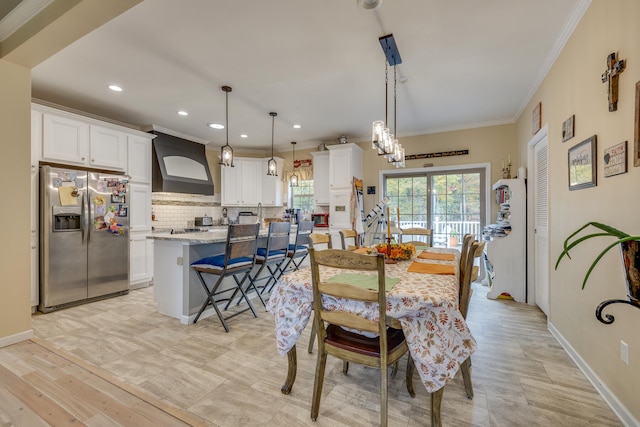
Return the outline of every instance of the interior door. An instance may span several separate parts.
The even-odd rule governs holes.
[[[534,175],[533,179],[534,187],[534,201],[534,258],[535,268],[534,272],[535,302],[546,315],[549,316],[549,280],[548,276],[549,266],[548,212],[548,137],[544,136],[534,147]]]

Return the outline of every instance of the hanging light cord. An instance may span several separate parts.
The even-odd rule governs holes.
[[[385,58],[385,126],[389,127],[388,126],[388,63]]]
[[[396,78],[396,68],[395,66],[393,67],[394,73],[394,89],[393,87],[394,93],[394,134],[396,139],[398,138],[397,131],[397,113],[396,100],[397,98],[396,93],[397,95],[396,86],[397,81]]]
[[[272,115],[272,160],[273,158],[273,154],[274,136],[274,127],[275,115]]]
[[[228,145],[229,138],[228,117],[228,91],[225,92],[226,96],[226,144]]]

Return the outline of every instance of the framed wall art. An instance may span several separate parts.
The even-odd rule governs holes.
[[[604,177],[608,177],[625,173],[627,172],[627,141],[615,145],[604,150]]]
[[[564,142],[574,137],[574,126],[575,115],[571,115],[568,119],[563,122],[562,129],[562,141]]]
[[[568,151],[568,168],[569,190],[576,190],[596,186],[597,184],[596,178],[597,174],[596,159],[596,155],[597,151],[596,147],[597,141],[596,135],[593,136],[572,147]]]
[[[635,88],[635,115],[634,138],[634,146],[633,161],[634,167],[640,166],[640,81],[637,81]]]
[[[536,134],[540,129],[541,127],[541,102],[537,102],[539,103],[534,107],[534,109],[532,113],[532,134]]]

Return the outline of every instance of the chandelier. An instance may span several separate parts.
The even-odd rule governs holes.
[[[221,147],[220,158],[220,165],[227,167],[234,167],[233,162],[233,150],[229,144],[228,114],[228,95],[232,90],[232,88],[228,86],[222,86],[222,90],[225,92],[226,98],[226,120],[225,124],[226,132],[226,145]]]
[[[274,148],[274,126],[275,118],[278,114],[275,112],[271,112],[269,113],[272,118],[272,131],[271,152],[272,156],[271,157],[267,164],[267,176],[277,176],[277,163],[273,156]]]
[[[295,173],[295,147],[296,143],[297,142],[293,141],[291,142],[293,149],[292,161],[293,163],[293,173],[290,178],[290,186],[293,187],[297,187],[298,185],[298,178],[296,174]]]
[[[385,121],[377,120],[372,123],[372,148],[377,150],[378,154],[386,157],[389,163],[393,164],[397,167],[405,167],[405,154],[404,149],[393,134],[397,135],[397,88],[396,65],[402,63],[393,35],[389,34],[378,39],[385,55]],[[394,133],[390,132],[388,124],[388,66],[393,67],[394,91]]]

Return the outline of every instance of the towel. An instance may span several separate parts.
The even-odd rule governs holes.
[[[407,271],[415,273],[434,274],[440,274],[451,275],[455,274],[455,270],[453,265],[435,264],[413,262],[409,267]]]
[[[366,289],[377,290],[378,286],[378,277],[376,276],[367,275],[352,273],[341,273],[328,279],[327,282],[334,283],[344,283],[360,287]],[[385,289],[388,293],[400,280],[399,278],[394,278],[385,276]]]
[[[356,248],[358,249],[354,249],[352,252],[359,254],[363,254],[367,255],[371,253],[374,254],[375,249],[365,248]]]
[[[425,259],[440,260],[447,261],[451,261],[455,260],[455,255],[450,253],[444,253],[432,252],[422,251],[418,256],[418,258]]]

